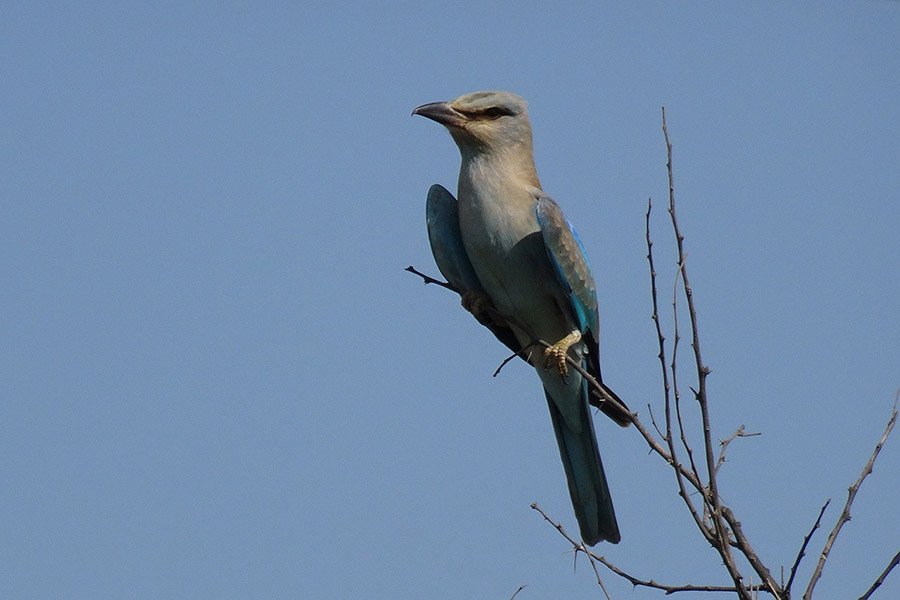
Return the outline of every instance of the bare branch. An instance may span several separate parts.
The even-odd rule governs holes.
[[[683,261],[679,261],[678,268],[676,272],[673,288],[673,298],[672,302],[673,314],[673,331],[674,335],[673,352],[671,365],[677,424],[680,436],[680,440],[688,456],[691,469],[697,476],[700,480],[699,470],[697,468],[694,458],[693,450],[686,438],[686,431],[683,423],[680,398],[680,393],[677,381],[677,352],[679,343],[681,338],[679,325],[677,300],[678,284],[684,265]],[[703,501],[706,502],[705,496]]]
[[[814,533],[819,527],[825,511],[831,502],[829,498],[822,507],[814,524],[809,533],[805,536],[792,567],[791,567],[788,581],[784,588],[786,593],[789,594],[796,575],[797,570],[802,559],[805,555],[805,551]]]
[[[704,493],[704,488],[701,481],[686,467],[672,457],[669,452],[652,434],[643,424],[637,415],[632,415],[633,423],[637,430],[645,440],[652,451],[658,455],[681,474],[685,481],[689,482],[699,493]]]
[[[738,591],[735,587],[731,586],[699,585],[688,584],[678,585],[671,585],[659,583],[654,580],[643,580],[635,577],[623,571],[603,557],[597,557],[598,561],[614,573],[627,580],[635,587],[639,586],[662,590],[668,595],[678,592],[696,591],[709,592],[717,592],[734,593]],[[748,593],[756,591],[768,591],[749,586],[745,589]]]
[[[532,347],[539,342],[534,342],[523,348],[518,352],[511,355],[504,359],[494,372],[492,377],[496,378],[499,374],[502,369],[510,362],[516,358],[519,357],[525,358],[527,361],[527,356],[526,352]]]
[[[462,291],[458,290],[456,287],[449,283],[438,280],[420,272],[410,265],[404,270],[414,274],[422,278],[425,285],[431,284],[435,284],[462,295]]]
[[[656,421],[652,410],[652,406],[648,403],[647,407],[649,415],[650,415],[651,423],[659,436],[665,440],[665,436],[660,429]]]
[[[858,478],[848,490],[848,498],[835,526],[829,535],[820,556],[816,567],[803,597],[804,600],[809,600],[820,577],[834,543],[844,524],[850,520],[850,509],[858,491],[867,476],[872,473],[874,464],[880,452],[891,433],[896,422],[898,414],[897,399],[895,399],[891,414],[884,432]]]
[[[667,400],[671,390],[668,377],[668,372],[665,361],[666,357],[665,346],[665,337],[662,331],[659,315],[658,304],[658,296],[656,280],[656,272],[654,264],[653,249],[653,243],[650,234],[650,218],[652,210],[652,198],[648,198],[647,210],[645,214],[645,236],[648,253],[647,258],[649,267],[650,275],[652,310],[651,318],[655,325],[659,350],[658,357],[660,363],[663,382],[664,395]],[[660,434],[660,436],[664,437],[655,422],[653,421],[654,426]]]
[[[576,556],[579,549],[586,555],[596,578],[598,584],[607,600],[612,600],[610,595],[603,581],[597,568],[596,556],[590,551],[588,549],[582,541],[580,548],[576,549]]]
[[[572,546],[576,553],[581,552],[586,554],[593,565],[595,561],[603,565],[612,572],[626,580],[634,586],[646,587],[661,590],[667,594],[692,591],[734,593],[739,591],[733,586],[698,585],[691,584],[677,585],[662,584],[653,580],[644,580],[629,574],[616,566],[604,557],[593,552],[567,534],[562,525],[550,518],[536,503],[532,503],[531,508],[535,510],[563,536]],[[759,590],[755,587],[748,587],[744,590],[748,593]],[[602,583],[598,574],[598,582],[602,587]]]
[[[874,591],[880,587],[888,575],[900,562],[900,551],[893,558],[885,569],[872,585],[858,600],[868,600]]]
[[[724,463],[727,449],[731,442],[737,438],[752,437],[759,436],[762,434],[758,432],[752,433],[745,432],[745,426],[741,425],[732,435],[725,439],[720,441],[720,453],[715,466],[716,474]]]
[[[660,323],[658,307],[658,295],[653,254],[653,243],[650,234],[650,219],[652,208],[652,199],[648,199],[648,205],[645,217],[645,236],[647,247],[647,257],[650,273],[652,308],[652,319],[655,324],[659,351],[658,355],[663,379],[664,397],[665,435],[661,434],[668,447],[668,462],[672,465],[679,464],[676,447],[672,432],[671,395],[674,391],[675,402],[681,440],[689,457],[691,477],[705,502],[706,491],[694,463],[692,452],[686,440],[680,416],[677,382],[676,357],[678,343],[677,310],[675,312],[675,327],[671,375],[673,383],[670,387],[668,370],[666,364],[665,338]],[[674,472],[680,495],[695,523],[709,543],[714,544],[713,536],[686,490],[683,469],[675,468]],[[654,426],[659,433],[659,428],[653,419]]]
[[[761,560],[747,537],[742,530],[742,525],[728,506],[721,504],[721,511],[724,519],[730,528],[734,536],[734,540],[731,545],[739,549],[757,574],[764,573],[772,582],[776,587],[776,590],[767,590],[780,599],[783,595],[781,588],[775,582],[769,570]]]
[[[514,600],[515,597],[526,587],[527,587],[527,584],[523,584],[516,590],[510,598],[510,600]]]
[[[669,187],[669,213],[676,240],[679,269],[681,276],[690,319],[694,355],[699,387],[696,396],[700,406],[703,429],[704,447],[708,478],[708,495],[704,495],[712,510],[713,529],[717,540],[715,544],[735,585],[738,595],[743,600],[750,600],[750,595],[746,592],[741,573],[736,564],[731,551],[731,540],[723,519],[723,509],[716,479],[708,404],[706,379],[711,370],[703,363],[700,345],[698,320],[686,264],[686,256],[683,243],[684,237],[679,227],[675,209],[675,191],[673,170],[672,147],[668,131],[664,106],[662,112],[662,127],[667,153],[667,171]],[[781,597],[781,589],[769,572],[760,561],[756,561],[763,569],[754,568],[768,589],[777,597]]]

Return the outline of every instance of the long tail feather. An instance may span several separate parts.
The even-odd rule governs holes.
[[[621,538],[607,482],[599,453],[587,399],[582,402],[580,421],[580,431],[576,432],[568,425],[550,395],[545,390],[552,421],[567,479],[570,494],[576,518],[579,524],[582,539],[591,546],[603,540],[618,544]]]

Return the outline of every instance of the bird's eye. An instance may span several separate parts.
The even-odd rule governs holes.
[[[491,119],[496,119],[505,114],[503,110],[498,107],[491,107],[486,109],[483,114],[487,117]]]

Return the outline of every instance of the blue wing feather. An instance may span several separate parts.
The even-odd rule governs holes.
[[[439,270],[461,296],[467,293],[486,294],[476,274],[462,242],[459,224],[457,200],[447,189],[435,183],[429,190],[426,203],[426,221],[429,240],[434,258]],[[476,319],[493,333],[496,338],[517,354],[522,349],[513,331],[504,325],[476,315]]]
[[[571,307],[583,334],[587,334],[588,353],[585,358],[585,366],[597,379],[599,384],[624,407],[625,411],[619,410],[591,390],[590,394],[585,386],[584,393],[588,393],[590,403],[596,406],[621,426],[626,426],[632,421],[625,404],[613,391],[604,385],[600,371],[599,350],[599,317],[595,283],[589,267],[584,246],[571,224],[566,220],[559,206],[549,197],[542,195],[537,200],[535,210],[546,249],[559,281],[568,295]]]
[[[429,189],[426,204],[426,221],[429,240],[434,258],[438,268],[447,280],[452,285],[462,294],[469,292],[483,293],[483,290],[462,243],[459,225],[457,201],[449,191],[442,186],[435,184]]]
[[[537,199],[535,211],[546,249],[559,281],[568,294],[572,309],[583,332],[590,330],[595,338],[599,338],[599,319],[595,283],[587,259],[583,244],[572,226],[565,218],[559,206],[550,197],[542,196]]]

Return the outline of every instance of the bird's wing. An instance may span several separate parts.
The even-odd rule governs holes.
[[[591,333],[596,341],[599,337],[599,320],[595,284],[586,257],[583,245],[571,225],[565,218],[559,206],[548,196],[542,195],[537,201],[535,209],[538,222],[547,252],[556,273],[559,282],[566,292],[582,333]]]
[[[600,371],[599,350],[600,327],[595,282],[590,270],[583,244],[574,229],[564,216],[559,206],[549,196],[541,195],[536,202],[535,210],[545,247],[560,284],[565,291],[588,349],[588,353],[585,367],[596,379],[608,394],[621,404],[622,408],[616,407],[592,389],[589,398],[590,403],[599,408],[621,426],[626,426],[632,421],[627,407],[612,390],[603,384]]]
[[[452,193],[442,186],[435,184],[429,189],[426,204],[426,218],[428,235],[433,255],[438,268],[450,284],[458,291],[461,296],[467,293],[486,295],[463,245],[459,226],[458,203]],[[505,345],[516,354],[522,349],[514,333],[509,327],[494,321],[487,316],[475,315],[477,320],[486,327]]]
[[[436,184],[429,189],[426,204],[426,220],[429,239],[433,255],[438,268],[450,284],[456,288],[461,295],[467,292],[484,293],[463,245],[460,232],[457,200],[447,189],[440,185]]]

